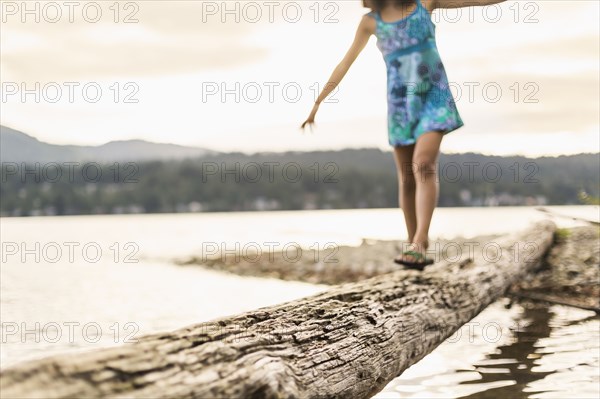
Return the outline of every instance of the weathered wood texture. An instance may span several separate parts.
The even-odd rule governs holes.
[[[63,355],[21,364],[5,370],[0,375],[0,386],[3,398],[39,397],[105,398],[368,398],[382,389],[386,384],[428,353],[505,292],[511,283],[536,267],[551,244],[555,225],[550,222],[539,222],[522,233],[496,240],[502,250],[497,260],[475,250],[472,261],[446,265],[445,269],[436,268],[426,272],[399,271],[359,282],[336,286],[327,292],[287,303],[188,327],[172,332],[141,337],[137,343],[89,352]]]

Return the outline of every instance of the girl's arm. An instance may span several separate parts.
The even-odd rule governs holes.
[[[330,77],[328,82],[324,87],[317,99],[309,116],[305,122],[301,126],[302,129],[305,125],[314,123],[314,118],[320,104],[339,84],[348,71],[351,66],[368,42],[371,34],[374,34],[376,26],[374,19],[365,15],[364,15],[361,20],[357,29],[353,43],[340,63],[336,67]]]
[[[440,8],[457,8],[475,6],[485,6],[502,2],[507,0],[430,0],[431,4],[431,9]]]

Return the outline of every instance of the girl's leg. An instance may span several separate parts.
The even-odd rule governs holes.
[[[437,131],[430,131],[421,135],[416,141],[412,164],[413,168],[413,173],[416,183],[416,191],[415,195],[417,226],[413,241],[415,250],[424,254],[428,246],[428,235],[433,212],[437,204],[439,197],[439,182],[437,176],[438,157],[443,134]],[[404,258],[409,261],[415,260],[412,256],[408,255]]]
[[[412,161],[415,145],[401,146],[394,147],[394,157],[396,165],[399,190],[399,205],[403,212],[407,229],[409,242],[412,242],[417,228],[417,218],[415,206],[415,200],[416,184],[412,166]]]

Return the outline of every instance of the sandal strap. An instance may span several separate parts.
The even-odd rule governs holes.
[[[409,255],[413,256],[418,259],[416,260],[423,259],[426,257],[421,253],[416,251],[410,250],[408,250],[403,252],[403,255]]]

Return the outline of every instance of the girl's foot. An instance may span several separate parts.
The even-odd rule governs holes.
[[[396,245],[396,250],[399,252],[406,248],[409,250],[414,249],[413,246],[413,238],[409,237],[408,240],[401,240],[400,245]],[[394,262],[400,264],[399,262],[403,261],[405,260],[402,254],[400,255],[399,255],[394,258]]]
[[[420,253],[420,254],[425,255],[429,245],[428,240],[420,241],[422,242],[417,241],[411,242],[408,248],[409,251]],[[418,261],[416,260],[414,255],[407,255],[402,258],[402,259],[408,262],[413,262]]]
[[[428,246],[428,240],[420,242],[412,242],[410,245],[408,250],[403,252],[401,256],[395,258],[393,262],[403,265],[408,268],[412,269],[421,270],[426,266],[430,264],[434,263],[433,259],[430,259],[425,256]]]

